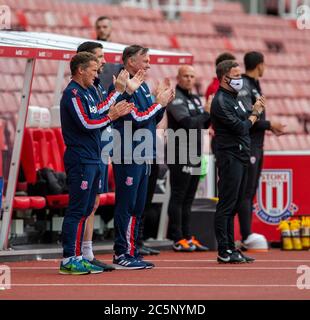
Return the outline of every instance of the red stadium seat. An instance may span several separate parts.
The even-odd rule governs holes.
[[[30,201],[30,208],[33,209],[43,209],[46,205],[46,201],[44,197],[36,196],[31,196],[29,197]]]
[[[32,184],[36,183],[36,178],[37,180],[36,174],[37,170],[44,167],[44,163],[43,156],[41,150],[41,141],[44,140],[44,145],[45,141],[43,131],[39,129],[26,128],[24,133],[24,137],[22,150],[21,157],[21,164],[23,168],[25,176],[27,182]]]
[[[56,208],[63,208],[68,206],[69,200],[69,195],[67,194],[59,194],[57,195],[48,195],[46,196],[47,204],[49,207]]]
[[[13,209],[16,210],[22,210],[20,211],[31,209],[43,209],[46,205],[46,201],[44,197],[38,196],[14,196],[13,205]]]
[[[108,178],[109,190],[114,191],[115,189],[115,181],[114,177],[113,168],[111,164],[109,164],[108,169]]]
[[[107,204],[107,193],[102,193],[104,194],[100,194],[99,202],[99,206],[102,206]]]
[[[47,129],[27,128],[25,130],[23,146],[22,150],[21,163],[27,183],[36,184],[37,177],[36,175],[38,170],[42,168],[50,168],[57,172],[64,172],[63,156],[65,147],[60,128]],[[68,194],[61,194],[57,195],[47,195],[46,200],[48,207],[59,208],[67,207],[69,199]],[[102,194],[100,200],[100,205],[114,205],[115,201],[115,196],[113,192],[110,192],[106,194]],[[115,188],[112,169],[112,165],[109,165],[109,185],[111,188]],[[33,202],[38,206],[44,204],[38,199],[33,199]]]
[[[115,203],[115,194],[114,192],[111,192],[107,193],[107,201],[106,205],[114,205]]]
[[[110,192],[106,193],[100,194],[100,199],[99,206],[110,205],[115,205],[115,193],[113,192]]]
[[[30,208],[30,199],[29,197],[21,196],[15,196],[14,199],[13,204],[13,208],[16,210],[26,210]]]
[[[308,150],[310,149],[310,145],[308,139],[307,140],[307,135],[303,135],[304,134],[300,135],[297,135],[297,138],[299,142],[299,144],[301,148],[301,150]]]
[[[57,142],[59,149],[61,158],[63,158],[65,150],[65,145],[62,134],[61,128],[53,128],[52,130],[54,131],[57,141]]]
[[[35,184],[37,180],[37,170],[44,168],[50,168],[56,171],[61,171],[63,168],[62,160],[58,146],[57,140],[54,131],[50,129],[38,129],[26,128],[25,130],[22,150],[21,163],[27,183]],[[59,194],[59,195],[47,196],[47,203],[49,207],[57,208],[66,206],[68,202],[68,195]]]
[[[63,159],[62,155],[60,151],[57,138],[54,130],[50,129],[46,129],[44,130],[43,131],[45,136],[46,144],[44,147],[44,151],[42,152],[46,153],[46,159],[45,157],[46,162],[44,163],[44,167],[51,168],[56,172],[59,172],[64,170]]]

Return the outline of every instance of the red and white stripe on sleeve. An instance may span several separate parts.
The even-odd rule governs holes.
[[[98,109],[99,114],[101,114],[105,112],[115,103],[117,98],[119,97],[120,93],[116,91],[112,91],[108,96],[106,100],[102,101],[98,106],[97,104],[97,111]]]
[[[146,110],[141,112],[140,113],[136,107],[135,107],[131,110],[131,114],[134,119],[135,120],[139,122],[140,121],[148,120],[150,118],[162,108],[162,105],[160,104],[156,104],[156,103],[152,105]]]
[[[81,122],[84,126],[85,128],[90,129],[97,129],[102,128],[108,125],[111,121],[110,117],[108,115],[100,119],[90,119],[88,115],[85,111],[83,105],[79,96],[77,96],[72,98],[72,102],[74,106],[76,112]]]

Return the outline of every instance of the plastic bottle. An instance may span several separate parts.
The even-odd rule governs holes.
[[[299,219],[295,219],[290,221],[290,228],[293,245],[293,249],[296,250],[301,250],[303,249],[300,236],[301,222]]]
[[[293,250],[293,244],[291,236],[290,225],[289,227],[289,222],[285,220],[283,220],[279,223],[278,230],[281,230],[281,234],[282,250]]]
[[[304,250],[308,250],[310,247],[310,217],[307,217],[303,216],[301,222],[301,241],[303,249]]]

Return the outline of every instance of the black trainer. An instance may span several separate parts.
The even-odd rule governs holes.
[[[240,250],[234,250],[237,252],[244,258],[247,263],[253,263],[255,260],[255,258],[250,257],[246,255]]]
[[[88,261],[92,264],[99,267],[103,268],[104,273],[106,271],[108,271],[109,272],[115,270],[115,267],[112,266],[96,259],[95,257],[92,261]]]
[[[146,246],[141,246],[139,249],[139,254],[142,256],[151,255],[151,253],[149,249],[150,248],[144,247]]]
[[[160,250],[152,248],[153,247],[143,246],[143,248],[149,251],[150,255],[156,255],[160,254]]]
[[[217,261],[218,263],[227,264],[235,264],[244,263],[246,262],[245,258],[242,257],[240,253],[236,251],[227,250],[218,254]]]

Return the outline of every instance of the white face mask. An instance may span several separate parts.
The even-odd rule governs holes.
[[[243,78],[239,78],[237,79],[231,78],[227,76],[228,79],[230,79],[228,83],[229,86],[237,92],[238,92],[242,89],[243,85]]]

